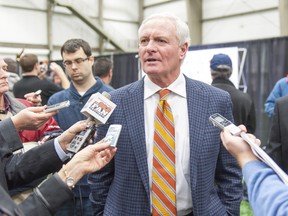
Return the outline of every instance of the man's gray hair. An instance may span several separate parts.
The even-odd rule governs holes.
[[[187,24],[177,16],[173,14],[169,13],[157,13],[159,14],[154,14],[150,16],[143,20],[143,21],[141,24],[141,25],[138,30],[138,35],[140,35],[140,31],[141,31],[144,24],[151,20],[156,19],[167,19],[171,21],[174,25],[176,29],[176,36],[179,42],[179,45],[182,45],[187,42],[189,47],[190,41],[190,34],[189,29]]]

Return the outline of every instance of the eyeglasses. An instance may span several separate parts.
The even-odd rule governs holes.
[[[89,57],[85,58],[78,58],[72,61],[65,61],[62,63],[65,68],[70,67],[72,67],[73,62],[76,66],[77,66],[81,65],[83,62],[89,59]]]

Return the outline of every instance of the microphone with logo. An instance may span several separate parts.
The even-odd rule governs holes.
[[[91,96],[83,108],[82,107],[81,113],[88,117],[86,121],[87,121],[88,125],[85,130],[82,131],[75,136],[70,144],[67,149],[71,157],[79,151],[88,145],[90,139],[92,138],[96,131],[97,126],[102,125],[100,124],[105,124],[112,113],[116,107],[116,103],[115,105],[111,100],[110,102],[111,95],[108,93],[104,91],[101,95],[99,92],[92,95]]]

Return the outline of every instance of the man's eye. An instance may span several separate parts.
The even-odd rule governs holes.
[[[155,41],[158,42],[156,43],[163,45],[167,43],[166,40],[159,39]]]
[[[145,46],[149,43],[149,40],[147,39],[143,39],[140,41],[140,45]]]
[[[82,63],[83,61],[83,59],[81,58],[77,59],[74,61],[78,64]]]
[[[65,65],[72,65],[72,62],[71,61],[67,61],[66,60]]]

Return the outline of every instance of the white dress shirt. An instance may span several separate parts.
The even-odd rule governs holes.
[[[167,100],[172,110],[173,116],[174,117],[176,153],[176,195],[177,215],[186,215],[192,211],[192,201],[190,183],[190,156],[189,133],[189,127],[188,112],[186,94],[186,82],[183,74],[180,74],[178,78],[169,86],[166,88],[172,91],[168,96]],[[145,75],[144,82],[144,117],[145,125],[146,145],[148,157],[149,183],[151,192],[152,188],[152,179],[153,157],[154,123],[157,105],[159,100],[159,95],[157,92],[162,89],[155,84]],[[152,197],[150,192],[151,202],[152,207]]]

